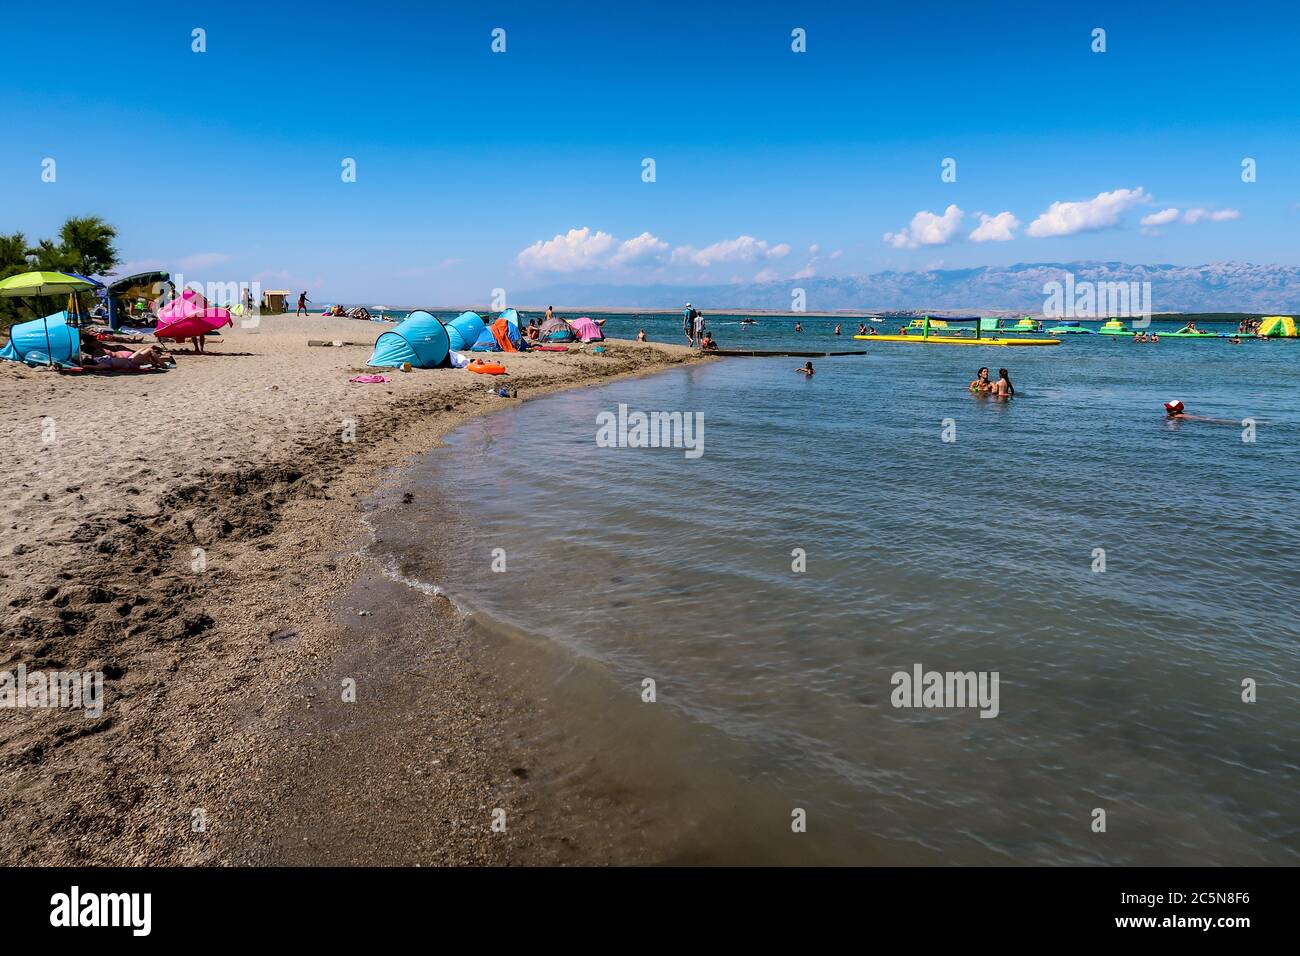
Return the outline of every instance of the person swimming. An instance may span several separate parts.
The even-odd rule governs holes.
[[[989,380],[989,369],[986,367],[981,367],[977,372],[977,377],[969,384],[969,389],[972,393],[979,394],[986,394],[991,390],[992,386]]]
[[[841,325],[837,323],[834,328],[834,335],[841,335]]]
[[[1237,426],[1241,426],[1241,422],[1204,416],[1189,415],[1185,413],[1183,401],[1173,400],[1164,404],[1166,415],[1166,420],[1177,420],[1198,421]]]
[[[812,361],[808,361],[803,366],[796,369],[796,373],[803,374],[808,377],[812,377],[815,373]]]
[[[797,333],[802,333],[803,329],[801,323],[796,322],[794,330]]]

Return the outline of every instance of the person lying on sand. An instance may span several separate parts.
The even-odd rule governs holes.
[[[797,373],[812,377],[815,373],[812,361],[807,361],[805,365],[796,369]]]
[[[167,352],[157,345],[150,345],[138,350],[125,350],[110,351],[95,339],[87,339],[86,344],[87,351],[82,353],[80,364],[84,366],[92,366],[120,370],[133,369],[148,365],[161,368],[171,363]]]

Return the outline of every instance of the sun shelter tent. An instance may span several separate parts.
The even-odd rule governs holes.
[[[499,319],[505,319],[509,325],[513,328],[512,340],[522,343],[523,339],[520,329],[520,322],[518,314],[516,310],[512,308],[508,308],[500,314]]]
[[[415,368],[434,368],[443,364],[450,349],[449,332],[439,319],[425,311],[415,311],[398,326],[380,334],[376,341],[374,351],[366,365],[381,367],[399,367],[408,362]]]
[[[557,316],[553,316],[543,321],[538,334],[538,340],[542,342],[569,342],[575,339],[574,331],[567,322]]]
[[[106,289],[109,312],[109,327],[115,330],[125,324],[130,324],[134,304],[142,300],[149,302],[160,299],[171,286],[170,275],[166,272],[154,271],[134,274],[117,279],[108,285]]]
[[[76,366],[80,350],[80,329],[68,323],[69,313],[65,310],[45,317],[12,326],[9,331],[10,341],[0,352],[0,359],[23,362],[33,365],[58,365],[64,367]]]
[[[266,314],[281,314],[287,312],[287,303],[292,293],[288,290],[265,290],[262,295],[262,312]]]
[[[160,307],[158,321],[153,333],[157,339],[181,340],[201,336],[233,323],[229,309],[209,306],[201,293],[189,288],[183,290],[181,295]]]
[[[585,316],[570,320],[569,324],[577,338],[582,342],[602,341],[604,337],[600,327],[591,319]]]
[[[472,351],[503,351],[508,352],[521,351],[523,345],[517,324],[512,325],[507,318],[502,317],[497,319],[489,326],[485,328],[471,348]]]
[[[1263,316],[1260,321],[1260,325],[1256,334],[1260,337],[1269,338],[1296,338],[1298,334],[1296,322],[1292,316]]]
[[[472,311],[465,311],[445,325],[450,339],[450,349],[454,351],[463,351],[471,347],[478,339],[485,327],[483,320],[478,314]]]
[[[70,303],[76,311],[63,313],[65,326],[77,327],[80,323],[80,311],[77,301],[78,294],[94,288],[89,281],[58,272],[36,271],[12,276],[0,281],[0,297],[35,299],[37,304],[34,308],[42,327],[42,333],[46,340],[45,354],[45,364],[54,365],[54,341],[50,334],[49,317],[44,311],[44,299],[53,296],[71,295]]]

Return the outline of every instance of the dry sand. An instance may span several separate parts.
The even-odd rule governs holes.
[[[508,376],[490,377],[450,369],[391,374],[390,385],[352,385],[381,326],[352,320],[271,317],[255,330],[234,329],[202,356],[179,352],[177,368],[159,375],[72,376],[0,362],[0,415],[4,449],[0,560],[0,671],[102,671],[106,706],[98,719],[68,710],[0,709],[0,864],[589,862],[608,859],[600,848],[529,839],[529,769],[508,728],[531,708],[476,658],[449,608],[399,598],[363,551],[357,501],[388,469],[433,446],[446,431],[473,414],[509,407],[492,389],[506,384],[524,400],[546,392],[699,359],[684,347],[608,342],[607,353],[505,355]],[[491,808],[515,807],[508,837],[490,832]],[[339,348],[307,347],[309,338],[367,343]],[[342,701],[344,681],[356,681],[356,703]]]

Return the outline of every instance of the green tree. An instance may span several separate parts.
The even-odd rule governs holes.
[[[68,270],[87,276],[106,275],[118,264],[118,251],[115,245],[117,230],[98,216],[84,217],[72,217],[66,220],[61,229],[57,248],[60,259]]]

